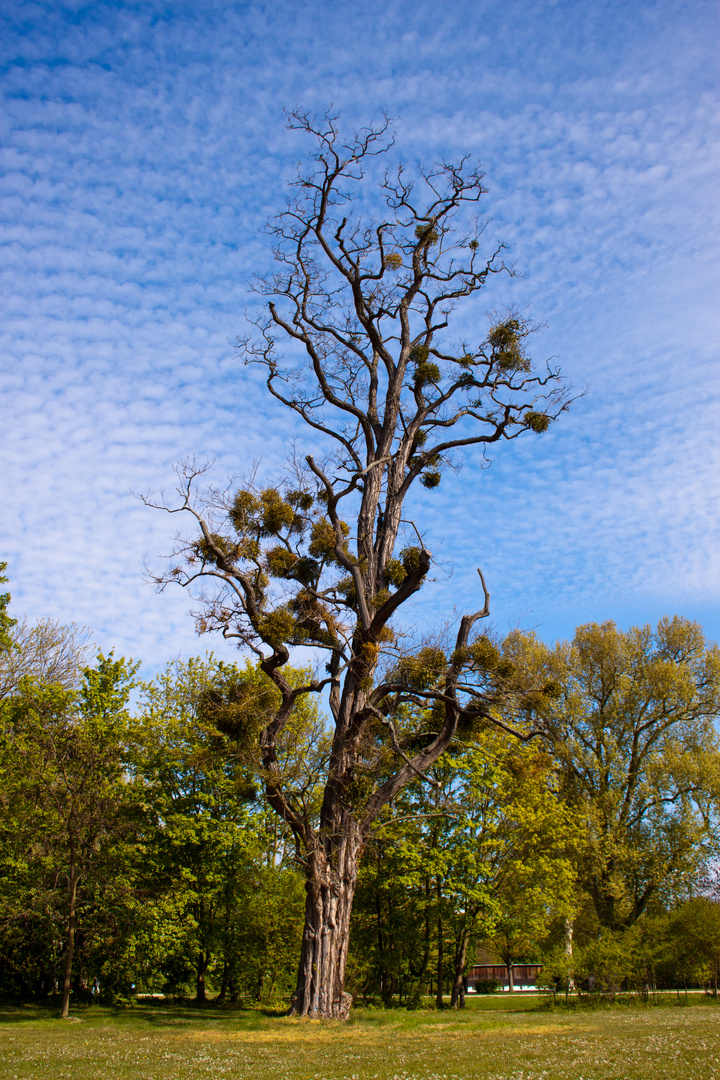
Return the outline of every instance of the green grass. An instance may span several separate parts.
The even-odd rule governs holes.
[[[394,1080],[720,1080],[720,1007],[700,997],[689,1007],[669,1001],[655,1007],[627,1004],[603,1008],[542,1010],[536,998],[475,1000],[465,1011],[356,1010],[348,1024],[297,1021],[258,1010],[222,1012],[161,1004],[116,1010],[94,1006],[74,1009],[69,1021],[59,1021],[50,1010],[33,1007],[0,1006],[0,1080],[202,1080],[211,1076],[217,1080]]]

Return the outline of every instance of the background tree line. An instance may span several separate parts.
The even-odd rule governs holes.
[[[512,722],[536,723],[541,712],[544,737],[522,742],[494,724],[475,726],[385,807],[367,844],[353,907],[347,985],[352,995],[415,1006],[427,995],[463,1004],[465,975],[479,945],[489,946],[505,963],[543,962],[545,985],[561,992],[575,983],[613,994],[623,987],[645,991],[659,986],[718,985],[720,906],[712,871],[717,859],[720,758],[716,728],[720,663],[696,624],[676,618],[623,633],[610,623],[580,627],[572,641],[549,648],[531,634],[513,633],[502,641],[482,637],[482,663],[494,677],[543,684],[544,693],[522,698]],[[48,621],[32,627],[9,618],[5,593],[0,611],[0,991],[32,998],[60,995],[65,1014],[73,991],[119,1000],[134,992],[165,992],[221,1001],[288,999],[296,977],[306,892],[294,834],[267,805],[257,735],[278,705],[279,691],[260,669],[201,658],[172,663],[157,679],[143,684],[133,663],[91,653],[84,635]],[[330,739],[327,721],[307,696],[277,743],[283,785],[312,824],[319,818]],[[294,670],[289,680],[301,686],[309,673]]]

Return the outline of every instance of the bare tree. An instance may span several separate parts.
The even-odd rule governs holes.
[[[437,486],[455,451],[545,430],[568,405],[568,394],[556,368],[534,369],[525,347],[532,328],[516,314],[491,320],[480,341],[453,342],[447,324],[455,304],[478,294],[491,275],[507,271],[501,246],[485,259],[478,254],[483,227],[472,214],[484,194],[483,175],[466,159],[409,175],[401,166],[378,180],[383,217],[367,222],[356,213],[358,185],[393,144],[388,123],[360,130],[345,142],[333,115],[316,120],[296,110],[289,125],[315,139],[310,169],[299,174],[286,210],[273,223],[278,274],[257,284],[268,300],[266,317],[256,324],[257,334],[237,343],[244,362],[264,365],[269,393],[331,448],[321,461],[310,455],[275,487],[246,486],[196,495],[197,469],[191,461],[180,466],[180,503],[159,502],[167,511],[190,513],[199,528],[194,538],[178,542],[171,568],[155,579],[161,587],[172,580],[186,587],[203,582],[199,629],[220,631],[251,651],[282,694],[282,705],[257,736],[268,802],[293,831],[307,882],[305,927],[293,1014],[314,1017],[347,1017],[352,1002],[344,987],[350,916],[361,853],[379,812],[412,778],[423,777],[464,725],[503,722],[496,706],[506,695],[520,692],[512,668],[474,625],[489,613],[489,597],[482,574],[483,606],[461,618],[452,643],[403,647],[392,621],[425,581],[433,559],[415,523],[404,520],[403,507],[416,480],[428,490]],[[321,812],[314,820],[285,786],[277,755],[278,739],[302,696],[327,690],[334,729]],[[283,672],[296,646],[310,646],[326,659],[325,669],[304,686],[292,687]]]
[[[51,619],[42,619],[33,625],[22,617],[8,632],[8,647],[0,652],[0,701],[18,692],[21,680],[26,677],[32,677],[45,684],[54,684],[69,690],[79,687],[83,666],[89,662],[91,650],[90,636],[88,631],[73,624],[65,625]]]

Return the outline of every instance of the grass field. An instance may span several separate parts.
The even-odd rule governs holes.
[[[416,1012],[357,1009],[348,1024],[299,1021],[252,1010],[223,1013],[160,1004],[115,1010],[97,1007],[77,1008],[68,1021],[59,1021],[51,1011],[30,1007],[0,1006],[0,1080],[202,1080],[209,1077],[231,1080],[720,1080],[720,1007],[702,998],[689,1005],[667,1002],[658,1006],[622,1005],[608,1008],[543,1011],[537,999],[473,1001],[464,1011]]]

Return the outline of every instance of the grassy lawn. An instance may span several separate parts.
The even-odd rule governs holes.
[[[348,1024],[299,1021],[251,1010],[225,1013],[159,1004],[116,1010],[98,1007],[77,1008],[69,1021],[59,1021],[47,1009],[0,1006],[0,1080],[199,1080],[209,1077],[232,1080],[445,1080],[661,1080],[720,1080],[720,1007],[701,998],[688,1005],[669,1002],[653,1007],[621,1005],[607,1008],[542,1011],[536,998],[509,1002],[505,999],[474,1000],[464,1012],[416,1012],[357,1009]]]

